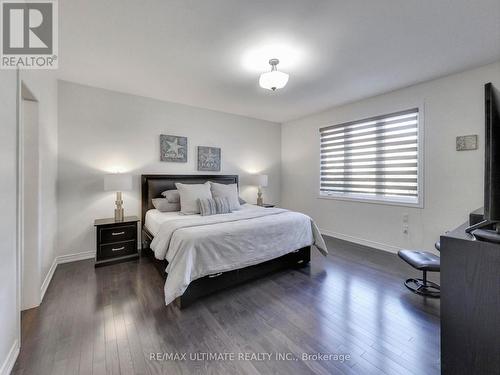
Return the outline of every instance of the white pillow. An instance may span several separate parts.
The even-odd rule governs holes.
[[[178,190],[169,190],[162,192],[162,194],[161,195],[165,197],[168,201],[170,203],[180,203],[180,198]]]
[[[212,194],[210,188],[210,184],[207,182],[203,184],[188,184],[176,183],[175,186],[179,192],[181,209],[181,213],[186,214],[199,214],[200,212],[198,201],[200,199],[208,199],[212,198]]]
[[[158,211],[163,212],[176,212],[180,211],[180,203],[171,203],[165,198],[155,198],[151,200],[153,205]]]
[[[211,190],[213,198],[227,198],[229,202],[231,211],[238,210],[241,208],[240,205],[238,193],[238,189],[237,184],[222,184],[211,182]]]

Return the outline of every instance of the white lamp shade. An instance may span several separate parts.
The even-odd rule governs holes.
[[[287,83],[289,78],[289,74],[279,71],[275,70],[261,74],[259,81],[259,85],[263,88],[270,90],[274,90],[283,88]]]
[[[257,187],[258,186],[263,187],[267,187],[268,185],[268,175],[256,175],[256,179],[255,179]]]
[[[104,190],[107,191],[117,191],[115,192],[121,191],[132,190],[132,176],[128,174],[114,173],[116,174],[106,174],[104,178]]]

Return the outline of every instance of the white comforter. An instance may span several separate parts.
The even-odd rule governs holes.
[[[310,217],[303,214],[282,209],[254,207],[245,209],[228,214],[208,216],[193,215],[188,218],[169,220],[162,223],[151,244],[151,248],[158,259],[166,259],[169,263],[167,270],[168,275],[165,285],[165,301],[167,305],[183,294],[191,281],[215,273],[242,268],[276,258],[303,247],[314,245],[326,256],[327,248],[317,227]]]

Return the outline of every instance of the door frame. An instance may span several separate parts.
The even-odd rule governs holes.
[[[23,107],[23,101],[31,101],[39,103],[29,88],[22,80],[20,76],[20,70],[17,68],[16,83],[16,151],[16,163],[17,167],[16,176],[16,261],[17,268],[16,277],[16,283],[17,287],[16,294],[16,302],[18,337],[18,345],[21,346],[21,325],[23,274],[24,248],[24,156],[24,142]]]

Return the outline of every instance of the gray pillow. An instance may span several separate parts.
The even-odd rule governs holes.
[[[152,199],[152,203],[155,208],[161,212],[173,212],[180,211],[180,203],[171,203],[165,198],[154,198],[156,199]]]
[[[226,197],[228,199],[231,211],[238,210],[240,209],[240,205],[239,201],[237,184],[222,184],[210,182],[211,190],[213,198],[222,198]]]
[[[243,199],[240,197],[238,197],[238,198],[240,205],[241,205],[248,203]]]
[[[200,212],[198,203],[198,199],[207,199],[212,198],[212,194],[210,190],[210,185],[208,182],[203,184],[189,184],[175,183],[176,187],[179,192],[180,196],[181,213],[186,214],[199,214]]]
[[[162,192],[162,194],[161,195],[165,197],[168,201],[170,203],[180,203],[180,195],[178,190],[169,190]]]
[[[231,213],[230,203],[227,197],[218,197],[214,198],[216,209],[217,214],[222,214]]]
[[[228,199],[225,197],[222,198],[198,199],[198,202],[200,210],[200,214],[203,216],[231,213],[230,207]]]
[[[215,205],[215,200],[211,198],[207,199],[198,199],[198,203],[200,211],[201,216],[206,216],[213,215],[217,214],[216,203]]]

